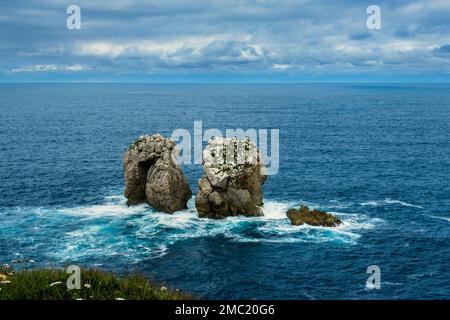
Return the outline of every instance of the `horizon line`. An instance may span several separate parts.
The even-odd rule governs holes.
[[[369,81],[365,80],[359,81],[12,81],[14,82],[0,80],[0,85],[3,84],[450,84],[450,80],[444,81],[402,81],[398,80],[386,81]]]

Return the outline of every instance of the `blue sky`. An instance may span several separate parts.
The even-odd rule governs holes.
[[[237,82],[398,81],[450,82],[450,0],[403,1],[307,0],[231,0],[227,1],[143,0],[102,1],[92,0],[18,0],[0,2],[0,82],[76,81],[89,82],[193,82]],[[66,25],[66,8],[73,3],[81,8],[81,30],[67,30]],[[368,30],[366,8],[373,3],[381,8],[382,30]]]

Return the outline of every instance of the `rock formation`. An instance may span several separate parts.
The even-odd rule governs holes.
[[[293,209],[289,209],[286,214],[289,219],[293,225],[302,225],[305,223],[309,225],[316,226],[333,227],[338,225],[342,222],[340,219],[332,215],[322,211],[316,210],[315,209],[311,211],[307,206],[301,206],[299,210]]]
[[[142,136],[131,145],[124,156],[123,161],[125,176],[125,190],[124,194],[127,198],[127,204],[132,205],[146,202],[159,211],[170,213],[187,208],[187,201],[191,198],[192,193],[187,180],[174,157],[175,153],[175,142],[157,134],[152,136]]]
[[[262,197],[263,199],[262,185],[265,181],[264,166],[261,162],[259,152],[255,144],[248,139],[240,140],[236,138],[219,138],[217,137],[210,140],[207,147],[203,153],[203,162],[204,176],[198,180],[199,189],[195,199],[195,204],[200,217],[213,218],[219,219],[229,216],[245,215],[246,216],[263,216],[261,208],[263,204]]]

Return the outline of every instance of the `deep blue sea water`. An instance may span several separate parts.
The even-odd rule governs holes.
[[[450,299],[450,85],[388,84],[301,85],[297,84],[182,84],[4,84],[0,89],[0,263],[11,263],[13,259],[34,260],[21,267],[83,265],[122,273],[140,272],[155,280],[207,298],[344,299]],[[192,200],[188,210],[171,215],[156,212],[147,206],[126,207],[123,196],[122,156],[129,144],[142,134],[161,133],[168,136],[176,128],[192,129],[196,120],[203,121],[203,128],[275,128],[280,130],[280,172],[266,180],[264,218],[230,218],[222,221],[198,220]],[[330,211],[340,216],[345,224],[333,229],[291,226],[285,215],[286,209],[301,203]],[[381,270],[381,290],[369,290],[366,286],[368,265],[378,265]],[[187,164],[184,168],[195,194],[197,188],[196,181],[202,175],[201,166]]]

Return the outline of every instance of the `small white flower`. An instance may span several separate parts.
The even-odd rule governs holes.
[[[51,282],[50,287],[54,287],[53,286],[62,284],[63,283],[59,281],[57,282],[52,283]]]
[[[0,281],[0,284],[8,284],[12,282],[8,280],[7,280],[3,281]]]
[[[122,298],[121,298],[117,298],[114,300],[126,300]]]
[[[84,287],[89,289],[90,287],[91,289],[91,285],[89,284],[84,284]]]
[[[84,300],[81,298],[77,298],[74,300]]]
[[[167,287],[163,286],[162,288],[161,286],[161,291],[166,291],[167,289]]]

